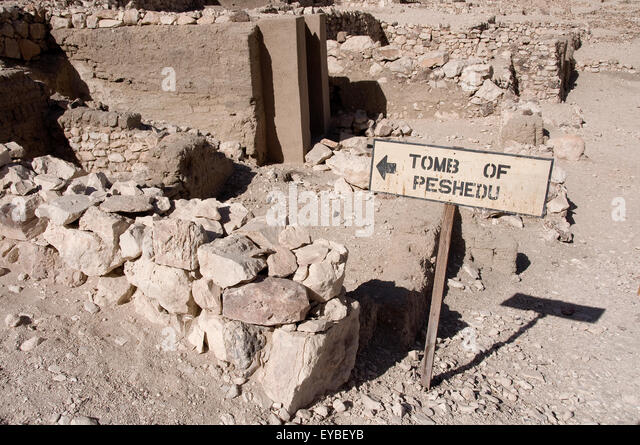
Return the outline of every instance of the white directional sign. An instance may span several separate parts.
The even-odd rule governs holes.
[[[371,166],[370,191],[387,193],[448,203],[489,209],[535,216],[544,216],[546,197],[553,163],[552,159],[479,151],[453,147],[447,147],[375,140]]]

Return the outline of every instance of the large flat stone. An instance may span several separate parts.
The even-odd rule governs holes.
[[[238,287],[225,290],[223,297],[223,315],[227,318],[258,325],[272,326],[297,322],[304,319],[310,307],[306,288],[298,283],[281,278],[267,277],[267,278]]]
[[[89,196],[83,195],[68,195],[60,197],[38,207],[35,213],[39,218],[46,218],[54,224],[62,226],[69,224],[79,219],[88,208],[94,205],[94,201]]]

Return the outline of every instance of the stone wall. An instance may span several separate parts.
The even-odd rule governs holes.
[[[448,52],[451,59],[465,59],[476,57],[486,60],[496,58],[506,51],[511,52],[520,94],[524,99],[535,98],[542,100],[555,101],[563,100],[566,91],[569,73],[573,70],[573,51],[580,47],[580,30],[561,25],[526,23],[487,22],[468,29],[453,29],[449,27],[436,27],[416,25],[401,25],[382,24],[390,44],[401,49],[408,56],[414,55],[417,57],[426,52],[435,49]]]
[[[0,6],[0,57],[5,57],[11,59],[29,61],[37,57],[41,52],[46,51],[48,47],[47,42],[48,31],[46,22],[45,11],[39,8],[30,8],[26,10],[20,7],[14,5]]]
[[[103,173],[114,179],[121,180],[135,180],[142,184],[162,188],[167,196],[198,197],[216,196],[233,170],[232,162],[222,153],[218,152],[219,142],[194,134],[161,130],[141,123],[140,115],[136,113],[111,112],[83,107],[68,109],[58,120],[77,163],[87,172]]]
[[[456,28],[446,25],[436,26],[413,24],[395,24],[378,21],[367,13],[334,11],[328,18],[328,39],[338,40],[338,33],[342,31],[346,35],[365,35],[384,46],[388,43],[391,48],[398,50],[398,56],[413,60],[415,65],[419,64],[422,55],[435,51],[447,52],[449,59],[460,60],[477,59],[481,62],[497,59],[508,53],[513,62],[519,94],[525,99],[536,99],[553,102],[563,100],[569,83],[570,74],[574,68],[573,53],[579,46],[584,30],[560,24],[520,22],[516,23],[496,21],[492,19],[469,26]],[[421,76],[417,72],[408,77]]]
[[[149,159],[149,152],[151,148],[157,146],[160,136],[153,131],[141,129],[140,115],[101,111],[81,107],[68,110],[58,119],[71,148],[83,169],[89,172],[106,172],[116,176],[141,170]]]
[[[0,69],[0,143],[15,141],[22,145],[25,149],[27,156],[34,156],[44,154],[49,149],[49,132],[47,124],[47,119],[49,110],[47,89],[43,83],[33,80],[25,71],[17,69]]]
[[[354,35],[369,35],[374,41],[379,42],[383,45],[387,44],[388,40],[382,23],[370,14],[359,11],[350,11],[332,10],[327,19],[327,39],[333,40],[337,40],[338,33],[342,31]]]

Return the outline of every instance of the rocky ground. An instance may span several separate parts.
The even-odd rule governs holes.
[[[231,379],[209,354],[197,355],[170,331],[151,324],[126,305],[100,309],[90,304],[95,280],[74,289],[37,282],[13,272],[0,277],[0,396],[0,423],[64,423],[278,423],[343,424],[366,423],[430,424],[541,423],[638,423],[640,419],[640,358],[637,346],[640,339],[640,273],[638,268],[640,200],[637,195],[640,135],[640,75],[602,71],[598,73],[580,72],[565,104],[543,105],[543,116],[567,118],[571,105],[580,107],[585,124],[578,132],[586,142],[586,160],[558,162],[567,173],[573,243],[545,241],[541,220],[526,218],[521,229],[461,208],[461,226],[455,234],[449,277],[466,285],[451,283],[446,292],[434,372],[436,385],[428,393],[418,385],[424,331],[408,351],[397,347],[392,336],[378,338],[359,354],[351,380],[340,391],[319,399],[314,405],[290,416],[264,400],[256,386]],[[429,240],[440,215],[439,204],[376,196],[375,232],[371,238],[354,238],[354,228],[317,228],[314,234],[345,243],[350,251],[345,287],[349,293],[371,280],[399,274],[411,252],[413,239]],[[315,190],[331,187],[337,176],[303,167],[278,166],[257,168],[237,176],[226,197],[242,202],[258,215],[270,207],[265,194],[276,187],[284,190],[293,182]],[[518,242],[517,276],[496,271],[480,272],[484,290],[473,288],[473,280],[462,264],[465,237],[483,226],[497,238],[512,237]],[[498,117],[467,120],[422,119],[408,122],[422,141],[482,148],[498,146]],[[552,137],[561,132],[558,120],[545,124]],[[593,51],[603,42],[586,43],[576,56]],[[45,340],[37,345],[19,347],[36,334]],[[615,2],[627,8],[633,3]]]

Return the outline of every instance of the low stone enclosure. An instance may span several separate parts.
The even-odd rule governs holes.
[[[401,120],[423,112],[417,98],[439,90],[465,100],[464,110],[472,115],[501,111],[501,147],[507,152],[579,159],[585,147],[570,137],[545,141],[540,107],[523,99],[559,101],[569,86],[573,50],[579,43],[579,32],[498,23],[490,19],[466,30],[384,23],[365,13],[295,5],[277,4],[250,11],[209,8],[191,11],[195,2],[182,2],[184,12],[168,11],[164,1],[136,1],[133,8],[108,9],[95,2],[92,6],[60,8],[54,4],[0,7],[0,258],[4,266],[27,273],[33,280],[48,280],[75,288],[93,276],[98,285],[92,302],[100,306],[127,304],[154,323],[172,326],[197,352],[210,352],[239,379],[256,381],[269,399],[291,413],[348,381],[359,349],[370,341],[376,320],[394,312],[406,321],[398,338],[411,343],[424,325],[437,227],[410,273],[421,277],[399,302],[383,298],[384,289],[367,289],[372,298],[355,301],[346,295],[343,285],[349,252],[341,243],[312,237],[303,227],[268,224],[264,216],[255,217],[242,204],[216,200],[231,174],[245,163],[289,162],[332,171],[341,177],[334,190],[337,195],[367,188],[371,152],[368,137],[408,137],[413,130]],[[564,171],[554,168],[544,223],[550,239],[571,242]],[[513,272],[517,250],[511,242],[497,248],[482,235],[466,240],[476,262],[488,266],[503,263]],[[496,215],[517,226],[523,221],[510,215]],[[317,140],[332,132],[339,140]]]

